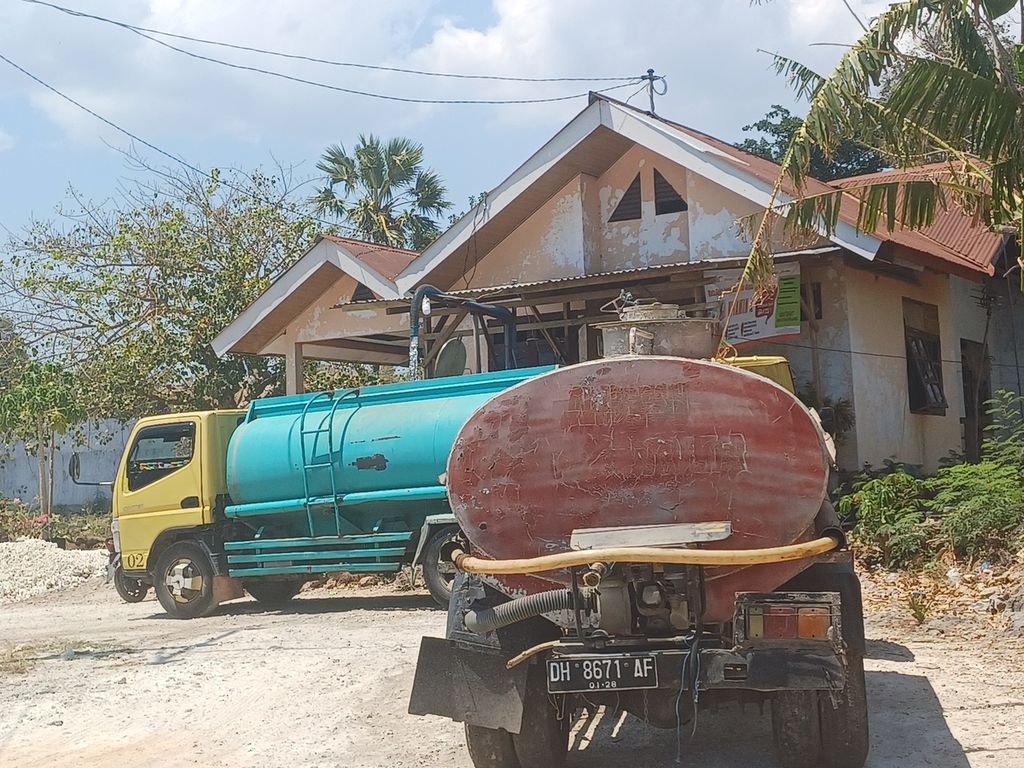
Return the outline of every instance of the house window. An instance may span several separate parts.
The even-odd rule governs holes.
[[[609,219],[608,222],[617,222],[633,220],[639,220],[641,217],[641,186],[640,173],[635,178],[625,192]]]
[[[688,206],[685,200],[677,191],[656,168],[653,172],[655,199],[655,211],[656,215],[684,212],[688,210]]]
[[[944,415],[947,407],[942,378],[942,361],[938,317],[938,308],[934,305],[903,299],[909,404],[911,413],[937,415]]]

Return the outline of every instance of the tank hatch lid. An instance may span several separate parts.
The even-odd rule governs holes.
[[[710,522],[661,524],[638,526],[620,526],[596,528],[576,529],[571,532],[570,547],[575,550],[593,549],[607,547],[634,547],[683,546],[696,543],[725,540],[732,534],[732,526],[730,520]]]

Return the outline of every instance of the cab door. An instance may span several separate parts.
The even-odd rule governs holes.
[[[201,422],[194,418],[143,426],[136,430],[119,472],[114,513],[118,516],[123,566],[128,571],[147,570],[150,546],[160,533],[167,529],[202,525],[210,522],[210,511],[202,504],[200,437]]]

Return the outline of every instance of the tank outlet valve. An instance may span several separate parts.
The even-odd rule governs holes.
[[[607,565],[603,563],[593,563],[581,577],[582,584],[589,588],[594,588],[598,587],[608,571]]]

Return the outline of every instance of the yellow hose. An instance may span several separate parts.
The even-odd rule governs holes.
[[[457,568],[465,572],[491,575],[536,573],[598,563],[656,563],[713,566],[755,565],[801,559],[823,554],[839,547],[839,540],[831,536],[825,536],[811,541],[777,547],[741,550],[711,550],[647,547],[615,547],[580,550],[520,559],[492,560],[476,557],[458,549],[452,552],[452,559]]]

